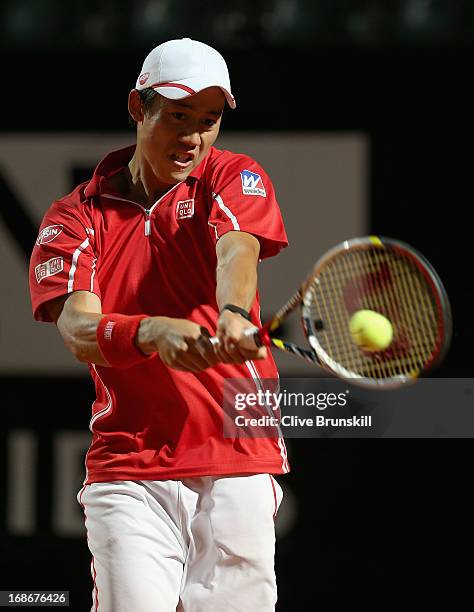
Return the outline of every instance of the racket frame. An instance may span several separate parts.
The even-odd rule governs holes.
[[[391,389],[402,386],[415,381],[424,372],[438,365],[444,357],[449,347],[452,334],[452,320],[450,304],[446,292],[438,275],[428,260],[419,252],[409,245],[401,241],[389,238],[376,236],[366,236],[343,241],[326,252],[314,265],[311,273],[304,281],[299,292],[293,296],[293,302],[296,295],[300,294],[301,310],[301,319],[305,335],[316,357],[315,361],[319,363],[322,367],[337,376],[364,387],[384,389]],[[384,378],[374,378],[364,377],[345,368],[331,358],[320,344],[309,309],[305,303],[305,298],[311,284],[317,279],[326,263],[341,252],[356,249],[374,248],[389,249],[409,257],[416,266],[432,289],[438,314],[440,343],[433,352],[431,360],[427,362],[421,370],[415,370],[408,374],[402,374]],[[295,309],[294,303],[288,313]],[[286,310],[284,306],[279,313]],[[284,318],[280,318],[280,324]]]

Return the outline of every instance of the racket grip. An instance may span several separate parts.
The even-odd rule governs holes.
[[[271,344],[270,339],[268,333],[264,328],[260,329],[254,327],[244,330],[243,334],[245,337],[252,338],[258,348],[265,345],[268,346]],[[214,336],[209,338],[210,343],[213,345],[219,345],[219,338],[216,336]]]

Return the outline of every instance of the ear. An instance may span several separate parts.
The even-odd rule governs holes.
[[[143,107],[141,99],[139,93],[136,89],[132,89],[129,94],[128,101],[128,110],[133,120],[138,123],[143,122],[144,116]]]

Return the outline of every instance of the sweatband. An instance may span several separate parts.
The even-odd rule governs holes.
[[[157,353],[156,352],[149,355],[144,354],[135,344],[135,338],[137,334],[141,320],[148,317],[148,315],[127,315],[113,313],[103,316],[98,325],[96,335],[97,341],[101,354],[111,367],[126,368],[136,365],[154,357]]]

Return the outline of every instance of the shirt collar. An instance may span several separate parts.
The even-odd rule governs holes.
[[[109,179],[127,165],[133,156],[136,146],[135,144],[130,146],[114,151],[105,156],[99,163],[95,169],[92,177],[84,191],[85,197],[94,197],[106,192],[108,193],[115,192],[107,179]],[[201,178],[212,150],[212,146],[207,155],[193,171],[189,174],[187,179],[201,180]]]

